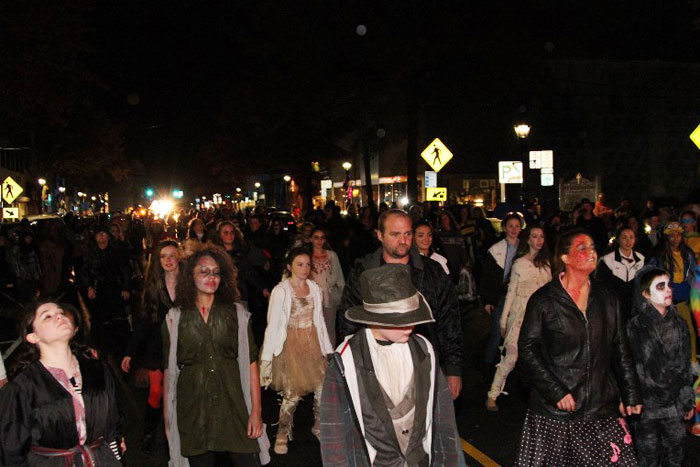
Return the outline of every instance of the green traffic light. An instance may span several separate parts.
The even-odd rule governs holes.
[[[145,191],[146,196],[149,197],[153,197],[154,193],[154,190],[151,188],[147,188]]]

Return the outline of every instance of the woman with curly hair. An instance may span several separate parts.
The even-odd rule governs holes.
[[[0,465],[52,466],[81,465],[121,466],[119,445],[122,438],[118,430],[119,419],[113,378],[106,364],[95,358],[94,352],[81,344],[80,330],[82,322],[80,313],[70,305],[44,301],[29,306],[20,322],[20,331],[23,342],[23,349],[10,382],[0,392]]]
[[[269,461],[267,440],[262,422],[257,349],[251,331],[249,314],[239,302],[240,296],[237,286],[236,270],[230,257],[219,246],[208,245],[189,257],[181,268],[176,290],[175,307],[168,312],[163,328],[165,367],[166,432],[168,436],[171,459],[175,465],[184,465],[184,456],[192,467],[216,465],[215,452],[226,452],[235,466],[256,466]]]
[[[145,428],[142,443],[142,450],[147,453],[152,452],[157,428],[161,415],[161,406],[163,390],[163,345],[160,331],[167,312],[172,308],[175,298],[181,253],[178,244],[173,240],[167,240],[158,244],[149,262],[143,294],[140,320],[127,346],[126,354],[121,363],[122,370],[128,373],[131,368],[131,361],[134,356],[141,357],[140,365],[148,370],[149,380],[149,397],[146,405]]]

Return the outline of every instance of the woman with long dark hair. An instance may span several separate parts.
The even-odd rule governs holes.
[[[439,225],[437,229],[437,242],[442,252],[447,259],[451,278],[454,284],[458,282],[460,273],[462,268],[468,265],[468,257],[464,239],[459,229],[456,221],[453,215],[449,211],[443,210],[438,215]]]
[[[149,380],[149,397],[146,405],[144,434],[142,440],[142,450],[147,453],[152,452],[157,427],[161,417],[163,386],[163,347],[161,335],[161,328],[166,314],[173,306],[176,294],[176,287],[181,256],[180,248],[175,240],[166,240],[157,245],[148,265],[142,299],[141,316],[127,347],[126,354],[120,366],[124,372],[130,372],[132,357],[141,357],[140,365],[148,370]]]
[[[181,267],[176,290],[175,307],[168,312],[163,328],[165,363],[165,415],[171,460],[178,466],[185,456],[192,467],[216,465],[215,451],[227,453],[235,466],[257,466],[270,460],[267,451],[269,446],[262,421],[257,349],[250,326],[249,314],[241,304],[237,283],[236,270],[230,257],[221,247],[208,245],[187,259]]]
[[[631,355],[617,297],[608,287],[590,277],[596,266],[597,254],[593,239],[585,231],[576,229],[561,235],[558,240],[554,262],[557,273],[552,281],[535,292],[528,302],[518,343],[519,364],[532,387],[516,465],[521,466],[546,465],[608,465],[612,462],[621,466],[636,465],[632,443],[625,420],[621,416],[642,413],[642,399],[633,359]]]
[[[311,253],[312,265],[309,278],[318,284],[321,290],[323,302],[323,313],[331,345],[335,345],[336,310],[340,303],[345,282],[342,269],[337,255],[330,247],[327,230],[322,227],[315,227],[311,233],[311,241],[312,249]]]
[[[107,366],[95,358],[94,353],[82,344],[81,326],[82,320],[80,313],[70,305],[44,301],[31,304],[20,321],[20,333],[23,341],[21,353],[13,370],[11,380],[0,392],[0,465],[55,466],[74,465],[78,466],[89,465],[120,466],[121,453],[119,447],[122,438],[118,430],[119,419],[113,378]]]
[[[501,333],[505,340],[503,346],[505,351],[497,368],[486,402],[486,408],[491,411],[498,411],[496,399],[502,393],[507,378],[514,368],[518,357],[518,349],[517,344],[527,302],[533,293],[551,280],[550,254],[546,243],[544,230],[539,225],[523,231],[523,239],[518,257],[513,264],[507,293],[500,321]]]

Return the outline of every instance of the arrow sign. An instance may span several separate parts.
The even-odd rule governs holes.
[[[447,187],[430,187],[426,189],[426,201],[447,201]]]
[[[3,219],[18,219],[19,217],[19,208],[4,208],[2,209],[3,215]]]

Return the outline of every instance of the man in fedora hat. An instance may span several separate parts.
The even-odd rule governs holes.
[[[324,466],[422,467],[464,465],[464,460],[459,451],[454,409],[446,381],[437,363],[436,355],[430,342],[422,336],[413,334],[414,326],[434,321],[429,304],[412,283],[410,266],[401,264],[387,264],[363,272],[360,279],[364,304],[347,309],[345,316],[348,320],[367,326],[344,340],[333,355],[325,376],[321,405],[321,452]]]
[[[425,336],[434,347],[439,364],[445,373],[452,398],[457,399],[462,387],[461,373],[463,360],[463,337],[461,325],[459,304],[452,282],[444,272],[441,265],[435,261],[420,255],[417,249],[412,247],[413,235],[411,218],[404,210],[392,209],[384,212],[379,219],[377,236],[383,245],[374,252],[368,255],[348,275],[337,317],[338,335],[339,340],[346,336],[357,332],[363,325],[346,319],[344,312],[351,307],[363,304],[360,282],[361,273],[385,264],[404,264],[410,267],[411,280],[416,289],[422,293],[433,312],[434,322],[420,324],[417,331]]]

